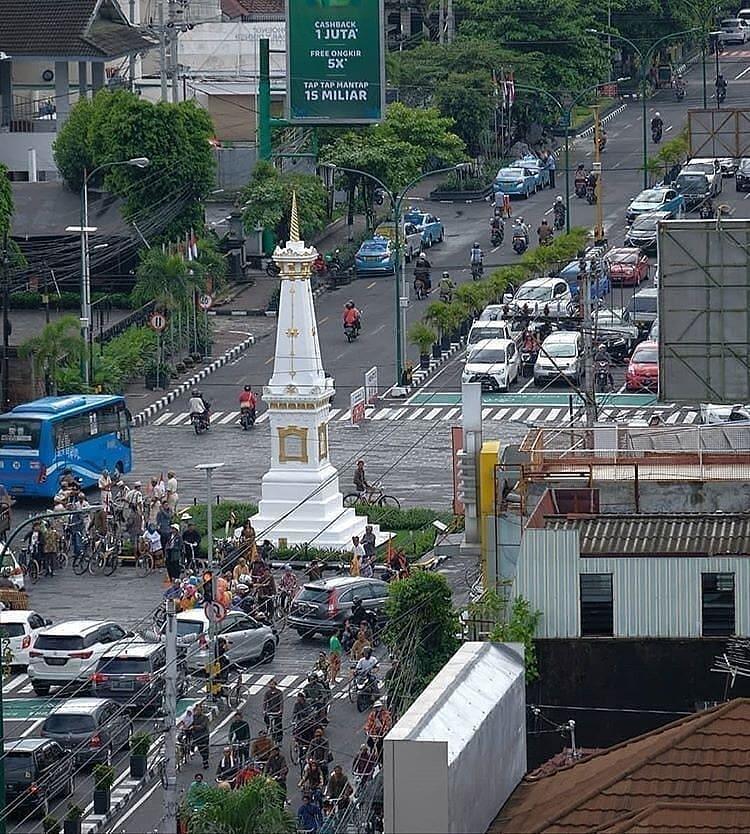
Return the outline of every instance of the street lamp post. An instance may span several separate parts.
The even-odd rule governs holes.
[[[640,67],[640,73],[639,86],[641,87],[642,119],[643,165],[643,189],[648,188],[648,151],[647,130],[646,73],[656,49],[665,42],[685,35],[705,31],[697,26],[692,28],[669,34],[655,41],[645,53],[630,39],[620,34],[600,31],[596,29],[586,29],[586,32],[604,37],[618,39],[628,44],[639,57]]]
[[[86,385],[90,385],[92,372],[91,311],[91,286],[90,275],[89,234],[96,231],[97,227],[88,225],[88,183],[95,174],[106,168],[125,165],[140,168],[145,168],[151,163],[147,157],[135,157],[130,159],[105,163],[88,172],[84,168],[84,177],[80,197],[80,226],[66,226],[66,232],[79,232],[81,237],[81,333],[84,343],[84,350],[82,362],[83,377]]]
[[[413,179],[397,194],[390,189],[377,177],[365,171],[332,164],[325,166],[333,170],[365,177],[377,184],[387,196],[391,204],[395,238],[396,258],[394,282],[395,286],[395,320],[396,362],[395,385],[398,386],[402,384],[405,351],[404,340],[406,325],[406,312],[408,304],[408,296],[405,279],[405,269],[404,248],[401,241],[400,218],[402,204],[411,189],[421,181],[435,175],[466,169],[467,163],[460,163],[456,165],[426,172]]]

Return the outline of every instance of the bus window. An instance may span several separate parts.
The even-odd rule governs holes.
[[[0,448],[17,448],[38,449],[40,436],[41,424],[39,420],[35,420],[11,418],[0,420]]]

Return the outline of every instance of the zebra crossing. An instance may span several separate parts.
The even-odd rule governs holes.
[[[523,405],[515,404],[483,408],[483,419],[487,421],[532,424],[548,424],[577,422],[583,418],[579,409],[570,410],[568,406],[536,405],[532,402]],[[373,423],[402,421],[407,422],[457,423],[461,421],[461,406],[441,405],[399,405],[367,408],[365,421]],[[621,422],[645,420],[657,415],[666,423],[672,425],[689,425],[699,422],[699,411],[665,405],[656,405],[645,407],[612,407],[600,406],[600,419]],[[165,411],[149,424],[164,428],[177,428],[189,425],[189,413]],[[211,417],[212,430],[221,429],[235,430],[239,425],[239,411],[215,411]],[[351,411],[332,407],[329,416],[329,423],[333,425],[350,423]],[[257,416],[256,425],[261,425],[268,420],[268,410]]]

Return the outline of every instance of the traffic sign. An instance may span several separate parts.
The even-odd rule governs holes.
[[[198,305],[201,310],[207,310],[211,308],[213,300],[211,294],[205,293],[198,296]]]
[[[226,608],[220,603],[216,601],[211,602],[204,603],[204,612],[210,623],[220,623],[226,616]]]
[[[159,333],[165,330],[167,323],[167,318],[165,313],[157,311],[152,313],[149,318],[149,326],[155,331]]]

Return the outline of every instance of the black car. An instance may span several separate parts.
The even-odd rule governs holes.
[[[736,191],[740,192],[750,189],[750,157],[743,157],[739,162],[735,175]]]
[[[43,817],[48,815],[51,808],[59,802],[51,803],[51,800],[73,796],[75,784],[72,758],[66,752],[57,742],[44,738],[21,738],[23,739],[5,741],[5,798],[6,808],[18,809],[23,816],[31,809]]]
[[[293,601],[287,621],[290,626],[296,630],[300,636],[310,637],[316,633],[327,635],[333,634],[344,622],[350,616],[355,598],[359,598],[364,608],[375,613],[378,627],[385,622],[385,603],[388,596],[388,584],[378,579],[358,577],[338,577],[333,579],[313,581],[304,585]]]
[[[46,738],[52,738],[73,755],[77,763],[110,763],[116,752],[128,746],[132,730],[132,722],[126,710],[110,699],[94,698],[74,698],[63,702],[52,709],[42,725],[41,735]]]
[[[705,174],[698,172],[684,172],[679,174],[674,183],[675,187],[684,198],[686,208],[689,209],[698,207],[704,202],[712,197],[712,189],[710,180]]]
[[[93,690],[98,697],[111,699],[123,703],[127,703],[129,710],[137,712],[145,709],[156,711],[162,704],[165,685],[166,649],[162,643],[131,643],[119,651],[101,656],[92,678]],[[186,685],[184,664],[180,663],[177,670],[177,688],[178,696],[184,692]]]

